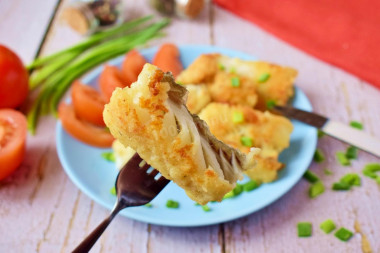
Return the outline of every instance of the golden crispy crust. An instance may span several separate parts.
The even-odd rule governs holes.
[[[260,110],[265,110],[267,101],[274,101],[279,105],[285,105],[294,92],[293,89],[293,84],[298,72],[294,69],[289,67],[285,67],[261,61],[248,61],[217,54],[204,54],[199,57],[185,70],[176,79],[184,84],[193,84],[208,83],[213,101],[220,102],[227,102],[231,104],[240,104],[252,106]],[[230,80],[231,75],[236,75],[241,79],[244,84],[239,87],[232,87]],[[259,80],[264,75],[269,75],[268,79],[264,81]]]
[[[232,106],[227,104],[211,103],[203,109],[199,115],[209,126],[210,130],[217,138],[230,145],[240,150],[245,153],[249,152],[250,148],[243,145],[240,138],[244,136],[251,138],[253,142],[253,146],[262,149],[257,158],[257,164],[254,168],[248,169],[245,173],[253,179],[264,182],[269,182],[276,179],[277,171],[283,167],[281,163],[277,161],[279,153],[284,149],[289,146],[290,137],[293,127],[290,121],[284,117],[271,114],[272,113],[258,111],[246,106]],[[233,123],[233,115],[241,112],[244,116],[244,121],[239,123]]]
[[[111,132],[121,143],[134,149],[145,161],[158,170],[166,178],[172,180],[185,190],[189,197],[201,204],[216,200],[220,201],[226,193],[233,189],[236,181],[241,175],[239,170],[254,166],[254,152],[250,152],[247,156],[215,139],[211,134],[205,124],[195,116],[190,114],[185,106],[186,98],[186,89],[174,83],[171,75],[163,72],[153,65],[146,64],[139,76],[137,82],[133,83],[130,88],[118,89],[114,91],[109,104],[105,105],[104,119]],[[220,162],[222,158],[228,159],[234,166]],[[218,152],[222,153],[219,157]]]

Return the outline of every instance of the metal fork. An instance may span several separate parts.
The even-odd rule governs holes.
[[[169,182],[170,181],[161,176],[156,181],[155,177],[159,172],[154,169],[148,175],[147,170],[151,167],[136,153],[120,171],[117,177],[115,185],[117,196],[117,201],[113,209],[108,218],[107,218],[93,230],[93,232],[86,237],[73,251],[73,253],[81,253],[89,251],[117,214],[124,208],[134,206],[140,206],[148,203],[156,197]]]

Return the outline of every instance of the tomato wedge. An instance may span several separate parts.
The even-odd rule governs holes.
[[[176,78],[183,69],[183,67],[179,57],[180,57],[180,53],[178,47],[175,45],[170,43],[166,43],[161,46],[155,56],[153,60],[153,64],[160,68],[162,70],[166,72],[168,71],[172,72],[173,76]]]
[[[108,65],[105,65],[104,69],[100,75],[99,80],[100,89],[103,96],[106,100],[108,102],[112,94],[112,93],[116,87],[117,87],[123,88],[130,84],[125,80],[124,79],[122,73],[117,67]]]
[[[4,179],[20,166],[24,158],[25,152],[25,148],[27,129],[27,122],[25,116],[21,113],[15,110],[11,109],[1,109],[0,112],[0,180]]]
[[[92,124],[80,119],[76,117],[73,105],[69,105],[64,103],[60,103],[58,110],[58,114],[64,128],[68,133],[77,139],[85,143],[93,146],[102,147],[111,147],[112,143],[114,139],[112,135],[104,128],[98,127]]]
[[[77,80],[73,84],[71,92],[71,95],[75,113],[79,118],[84,120],[95,125],[104,127],[105,125],[103,118],[103,112],[104,106],[106,102],[99,92],[90,86],[84,84]]]
[[[146,62],[145,58],[136,50],[131,50],[126,56],[122,64],[122,72],[129,85],[136,81],[137,81],[138,76],[143,68]]]

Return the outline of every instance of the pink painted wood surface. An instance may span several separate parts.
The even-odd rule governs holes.
[[[308,183],[302,180],[290,191],[274,204],[246,217],[221,225],[196,228],[175,228],[151,225],[118,216],[91,252],[313,252],[371,252],[362,250],[363,236],[367,238],[373,252],[380,252],[380,217],[377,213],[380,207],[380,187],[372,180],[362,176],[363,186],[348,192],[333,192],[329,187],[348,171],[360,173],[364,164],[380,160],[360,151],[359,161],[354,161],[351,167],[341,167],[335,160],[335,152],[345,150],[347,145],[324,136],[318,144],[328,158],[321,164],[311,164],[311,170],[320,176],[326,185],[326,192],[312,201],[307,195]],[[55,144],[55,119],[46,116],[40,125],[36,137],[28,136],[27,157],[20,169],[11,177],[0,183],[0,252],[70,252],[109,212],[80,192],[63,171],[57,156]],[[351,75],[311,57],[279,40],[252,24],[238,18],[215,6],[208,3],[201,16],[195,21],[174,19],[165,37],[149,45],[158,45],[165,40],[180,44],[213,44],[243,51],[264,60],[295,67],[300,71],[296,83],[308,96],[317,112],[343,122],[358,120],[364,123],[366,130],[376,136],[380,136],[380,113],[380,91]],[[79,41],[81,37],[59,22],[59,15],[67,2],[63,0],[40,53],[48,54]],[[362,229],[347,243],[340,242],[332,235],[325,235],[319,228],[319,223],[328,218],[335,220],[338,225],[355,231],[355,221]],[[125,11],[133,17],[153,12],[144,1],[125,1]],[[6,39],[24,59],[31,59],[35,54],[15,37]],[[297,238],[296,224],[301,221],[313,222],[313,236],[309,238]],[[36,20],[35,16],[19,18],[25,11],[13,11],[3,20],[19,20],[21,27]],[[38,48],[43,32],[37,33],[33,37],[34,48]],[[329,168],[335,173],[330,176],[324,175],[323,168]],[[6,31],[0,23],[0,42]],[[42,32],[47,24],[40,24]]]

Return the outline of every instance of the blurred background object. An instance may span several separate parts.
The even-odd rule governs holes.
[[[62,18],[68,25],[81,34],[90,34],[96,31],[114,24],[122,22],[124,18],[122,14],[122,5],[120,0],[81,0],[79,1],[74,1],[64,10],[62,14]]]
[[[187,18],[192,19],[197,17],[203,9],[205,4],[205,0],[149,0],[151,6],[161,13],[168,16],[177,16],[183,18]]]

